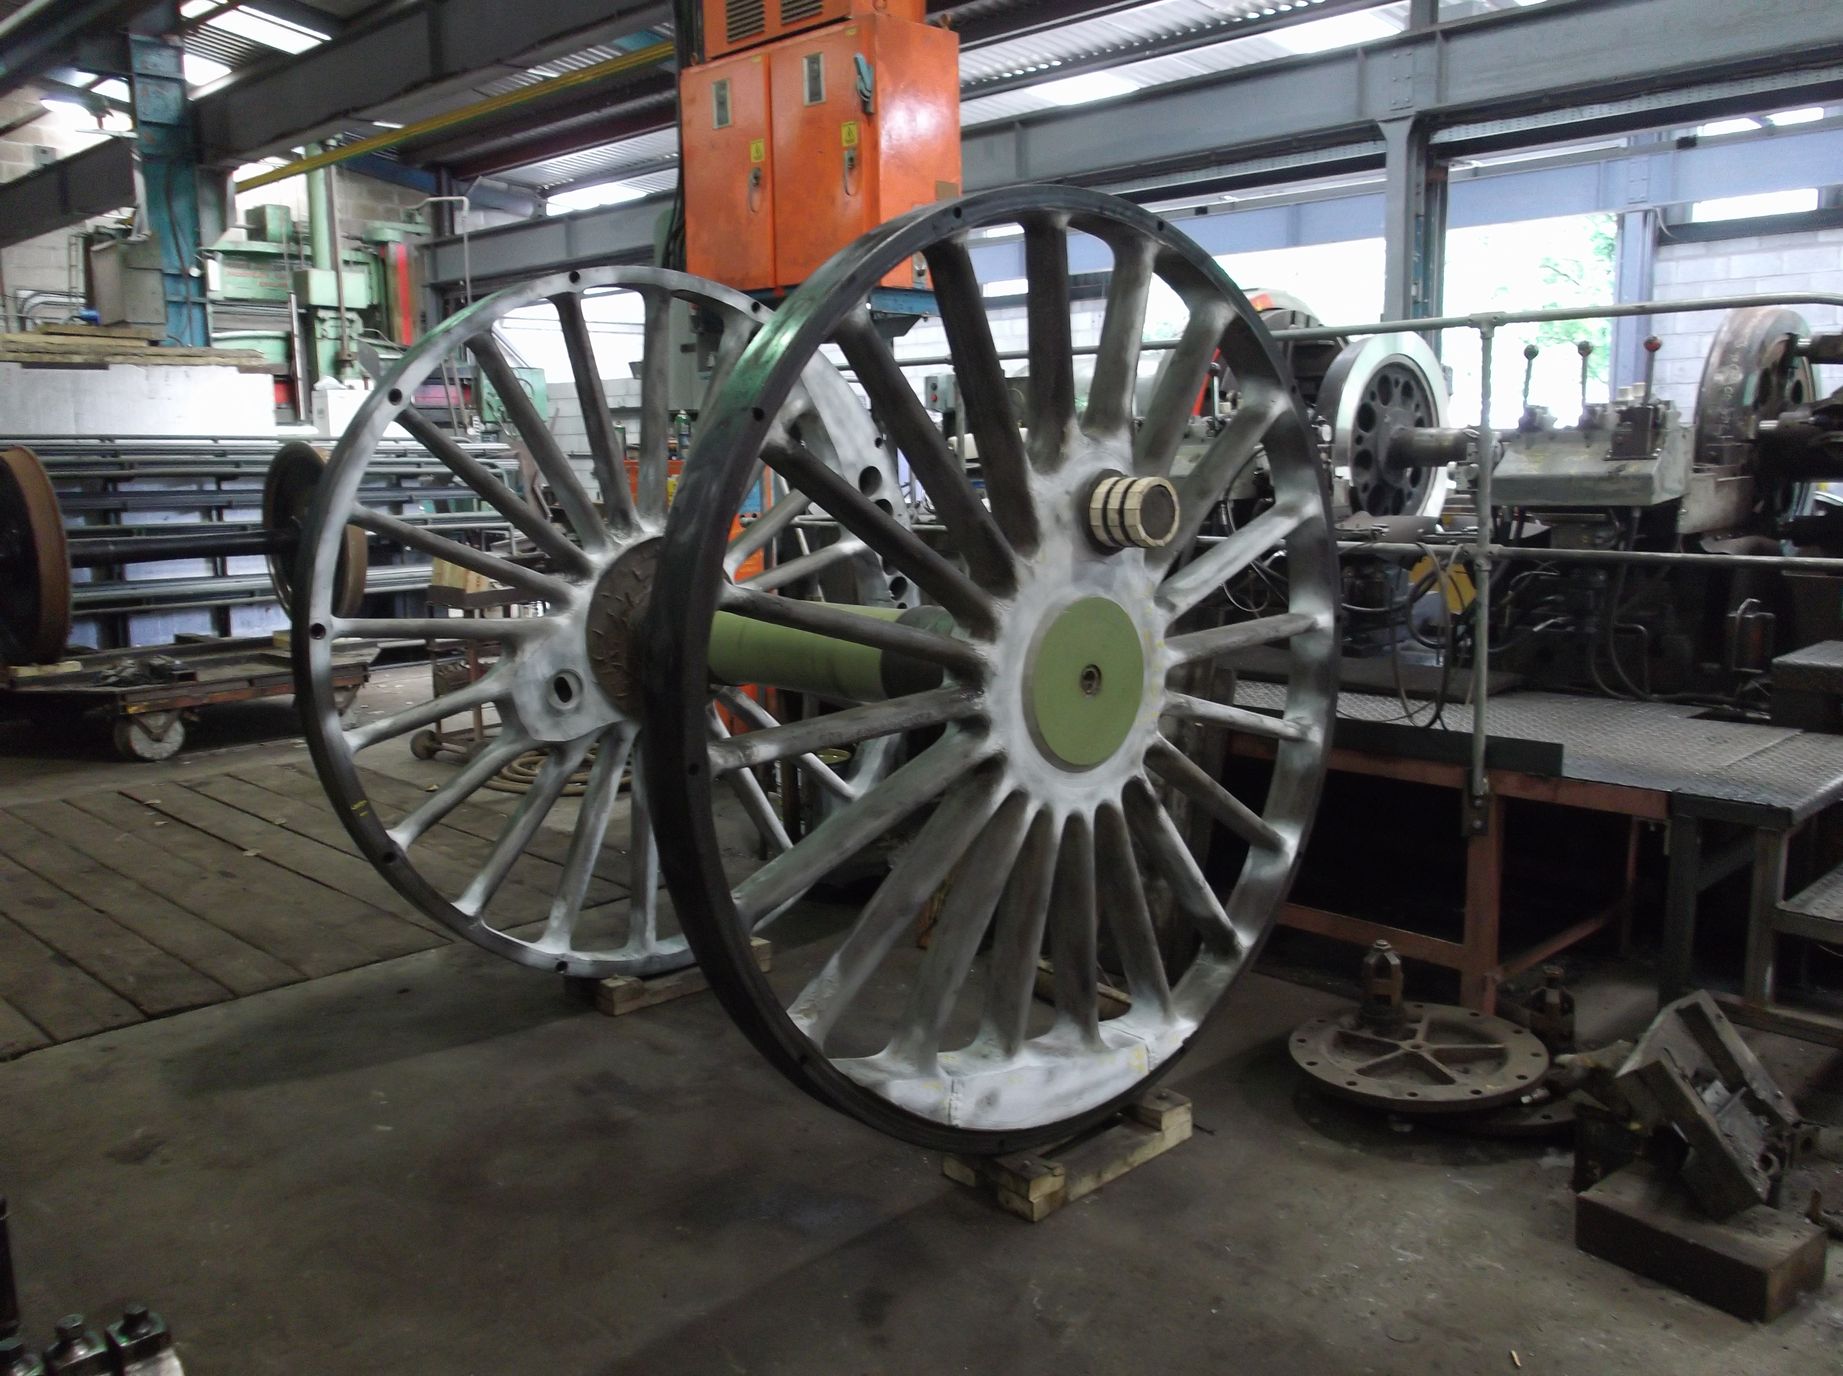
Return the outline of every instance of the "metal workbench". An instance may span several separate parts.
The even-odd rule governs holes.
[[[1691,963],[1700,896],[1718,881],[1751,866],[1753,874],[1742,997],[1723,999],[1739,1019],[1843,1045],[1843,1024],[1826,1015],[1790,1009],[1773,1000],[1773,960],[1790,843],[1799,830],[1843,799],[1843,737],[1757,723],[1714,720],[1694,705],[1602,699],[1533,691],[1495,693],[1490,704],[1490,816],[1484,832],[1468,838],[1464,936],[1456,942],[1291,904],[1281,918],[1286,925],[1363,944],[1385,936],[1407,955],[1460,971],[1462,1002],[1489,1011],[1499,983],[1629,914],[1638,825],[1653,821],[1669,828],[1669,865],[1659,978],[1660,997],[1671,999],[1693,986]],[[1520,798],[1623,816],[1629,823],[1627,891],[1617,903],[1507,958],[1498,950],[1504,798]],[[1340,695],[1331,769],[1463,789],[1472,715],[1462,703],[1448,703],[1440,726],[1425,730],[1405,723],[1397,697],[1347,691]],[[1237,703],[1277,711],[1285,697],[1280,685],[1242,680]],[[1432,704],[1417,702],[1417,715],[1428,716]]]

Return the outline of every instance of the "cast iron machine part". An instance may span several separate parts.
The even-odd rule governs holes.
[[[716,395],[669,520],[645,632],[646,777],[655,821],[675,842],[661,854],[682,924],[709,979],[735,1021],[781,1071],[822,1101],[893,1135],[937,1149],[1008,1151],[1065,1138],[1143,1092],[1183,1051],[1269,932],[1313,820],[1333,705],[1337,576],[1324,476],[1307,418],[1259,314],[1208,255],[1163,221],[1128,202],[1069,187],[998,190],[910,213],[850,244],[787,300]],[[941,685],[891,696],[856,695],[842,710],[713,742],[701,708],[713,671],[712,634],[721,616],[928,665]],[[929,596],[934,627],[739,584],[728,572],[728,531],[761,463]],[[908,761],[733,886],[720,865],[718,784],[751,768],[825,748],[911,736]],[[979,451],[989,506],[973,490],[871,322],[869,294],[895,266],[925,260]],[[848,857],[899,837],[894,863],[872,897],[822,942],[818,974],[773,982],[749,959],[749,938]],[[966,239],[990,226],[1021,230],[1027,282],[1030,382],[1021,415],[1008,395]],[[900,452],[933,505],[942,537],[925,544],[840,481],[820,455],[883,446]],[[1087,498],[1099,477],[1167,478],[1178,497],[1175,537],[1158,548],[1122,547],[1095,538]],[[1069,236],[1105,243],[1114,259],[1099,348],[1085,410],[1076,408],[1068,289]],[[1264,796],[1239,798],[1170,743],[1164,721],[1246,732],[1273,740],[1277,765]],[[1210,671],[1239,648],[1282,645],[1293,666],[1284,712],[1258,715],[1223,702]],[[1187,312],[1187,326],[1136,429],[1133,398],[1146,304],[1155,277],[1174,290]],[[1256,448],[1264,450],[1276,498],[1225,541],[1201,547],[1191,538]],[[1170,471],[1196,398],[1219,351],[1240,405],[1187,474]],[[1283,552],[1287,606],[1271,615],[1222,625],[1217,590],[1258,560]],[[782,409],[835,343],[869,400],[788,419]],[[1113,1019],[1098,1018],[1095,973],[1104,939],[1123,970],[1131,1007]],[[1159,914],[1188,939],[1183,957],[1162,949],[1147,890],[1158,880]],[[939,908],[925,953],[906,940],[924,907]],[[1052,1005],[1033,1000],[1041,952],[1054,968]],[[1207,825],[1186,834],[1172,814],[1214,821],[1220,851],[1206,856]]]
[[[307,443],[295,441],[280,445],[264,479],[262,528],[176,535],[112,537],[67,531],[52,482],[33,451],[17,446],[0,451],[0,664],[53,662],[63,657],[71,625],[72,571],[170,560],[266,556],[278,600],[287,604],[302,520],[325,467],[325,454]],[[365,593],[366,532],[355,527],[344,532],[336,592],[347,613],[355,613]]]
[[[692,963],[684,936],[660,930],[659,852],[643,789],[631,788],[626,822],[616,822],[624,780],[653,749],[639,702],[637,646],[630,632],[657,581],[672,470],[674,314],[689,308],[714,346],[708,391],[720,391],[768,310],[756,301],[705,279],[649,268],[609,268],[559,274],[509,288],[462,311],[420,341],[375,388],[338,444],[305,525],[294,642],[305,734],[324,787],[364,855],[416,906],[479,946],[527,966],[581,978],[657,974]],[[825,538],[797,523],[810,502],[756,467],[752,491],[774,499],[725,533],[725,560],[740,584],[767,598],[777,589],[821,589],[902,634],[904,617],[928,618],[906,576],[891,573],[863,540]],[[865,677],[903,684],[907,670],[864,651],[832,655],[839,643],[738,619],[718,639],[739,666],[716,685],[700,683],[694,710],[707,738],[778,725],[773,701],[745,689],[760,682],[835,696],[867,691]],[[517,592],[538,614],[503,618],[358,618],[340,601],[336,575],[346,530],[357,527],[442,558]],[[365,474],[391,424],[399,424],[530,542],[536,555],[515,561],[414,527],[363,503]],[[472,638],[495,645],[498,655],[485,675],[461,688],[348,729],[340,722],[332,675],[335,649],[343,640]],[[423,381],[468,355],[500,396],[559,512],[558,522],[540,513],[416,411],[411,401]],[[511,312],[548,309],[559,321],[589,425],[593,494],[516,378],[493,331]],[[499,731],[435,791],[404,808],[372,796],[359,771],[362,754],[449,716],[491,706]],[[631,460],[606,403],[583,300],[611,293],[638,296],[644,311],[641,416],[637,458]],[[535,750],[544,760],[502,832],[458,853],[453,832],[430,834],[512,762]],[[867,443],[829,454],[827,473],[906,532],[909,516],[891,453]],[[541,893],[513,872],[577,773],[587,770],[567,853]],[[789,762],[831,801],[850,802],[885,770],[889,748],[873,745],[832,764],[808,751]],[[750,847],[776,855],[794,844],[769,788],[751,771],[727,779]],[[855,407],[845,380],[825,363],[814,367],[789,405],[788,418]],[[625,886],[626,908],[606,897],[609,886]]]

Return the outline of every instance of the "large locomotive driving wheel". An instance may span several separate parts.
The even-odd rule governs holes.
[[[670,887],[696,954],[731,1014],[777,1066],[820,1099],[902,1138],[954,1150],[1006,1151],[1062,1136],[1108,1112],[1171,1064],[1263,941],[1289,883],[1320,793],[1334,693],[1336,563],[1317,451],[1286,371],[1250,303],[1198,246],[1134,205],[1073,188],[1035,187],[981,195],[911,213],[845,248],[776,312],[717,396],[669,522],[644,640],[649,792]],[[928,605],[899,619],[732,579],[726,536],[758,462],[926,594]],[[812,833],[732,886],[718,861],[723,782],[779,760],[897,737],[909,742],[908,762],[836,808]],[[952,456],[871,321],[871,289],[916,254],[926,259],[978,455],[984,499]],[[833,711],[711,740],[701,705],[709,681],[774,683],[769,646],[792,632],[807,638],[806,666],[834,664]],[[1021,229],[1029,288],[1027,409],[1015,413],[966,244],[971,231]],[[872,898],[768,977],[749,959],[749,934],[784,912],[808,934],[839,909],[790,906],[848,858],[881,848],[894,857]],[[945,532],[930,542],[898,526],[870,493],[837,481],[822,455],[867,446],[899,449]],[[1092,386],[1082,405],[1073,386],[1069,254],[1077,235],[1107,244],[1114,261]],[[1206,669],[1253,645],[1284,646],[1293,666],[1283,716],[1256,715],[1209,694]],[[1263,737],[1277,752],[1270,782],[1234,793],[1170,743],[1180,724]],[[1277,495],[1272,507],[1220,542],[1197,546],[1198,527],[1255,447],[1264,447]],[[1152,279],[1174,289],[1189,318],[1141,422],[1132,408]],[[1189,414],[1217,350],[1239,384],[1240,407],[1194,467],[1172,471]],[[1222,625],[1218,589],[1253,562],[1282,554],[1290,606],[1258,620]],[[870,404],[777,416],[830,344],[841,350]],[[1096,1004],[1100,963],[1124,974],[1131,1011],[1103,1020]],[[1053,1005],[1035,1000],[1041,954],[1053,964]]]
[[[425,911],[482,947],[525,964],[578,976],[644,975],[691,963],[684,939],[659,928],[657,845],[637,788],[626,824],[615,826],[627,775],[649,747],[641,726],[630,629],[653,582],[670,489],[671,384],[672,312],[688,303],[716,338],[712,387],[721,385],[766,310],[746,297],[700,279],[652,269],[601,269],[544,278],[488,297],[450,320],[408,353],[363,406],[337,447],[305,522],[294,613],[305,730],[322,781],[361,849],[395,886]],[[500,618],[366,618],[346,614],[339,555],[353,526],[460,566],[524,595],[531,614]],[[333,650],[342,639],[465,639],[493,642],[492,668],[458,690],[349,727],[341,724],[332,676]],[[365,506],[358,496],[382,435],[398,422],[521,534],[527,546],[509,555],[468,545]],[[410,401],[419,385],[455,360],[470,361],[502,400],[562,520],[554,524],[418,413]],[[594,495],[522,388],[494,332],[508,314],[553,311],[569,354],[587,427]],[[769,587],[824,571],[864,601],[889,600],[890,580],[860,544],[809,550],[794,527],[800,504],[784,500],[737,535],[732,552],[743,582]],[[440,787],[393,809],[389,794],[375,798],[358,768],[363,753],[480,706],[496,713],[498,732]],[[604,394],[583,299],[618,291],[640,297],[643,328],[642,397],[634,477]],[[460,810],[509,765],[534,751],[544,758],[515,809],[500,824]],[[752,775],[734,779],[750,848],[784,849],[792,843],[766,791]],[[855,486],[884,485],[900,496],[888,458],[869,452],[844,473]],[[809,394],[850,402],[844,381],[826,368]],[[707,692],[692,707],[704,730],[726,730]],[[849,795],[851,782],[812,760],[799,766]],[[567,847],[543,845],[553,813],[569,832]],[[585,770],[580,798],[563,799]],[[472,818],[468,828],[443,825],[458,815]]]

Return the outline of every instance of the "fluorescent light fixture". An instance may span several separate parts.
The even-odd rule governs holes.
[[[389,131],[402,129],[405,126],[400,122],[374,119],[369,121],[376,127],[380,129]]]
[[[1817,188],[1803,188],[1721,198],[1696,202],[1691,206],[1691,222],[1709,222],[1808,212],[1818,208],[1819,193]]]
[[[328,35],[293,22],[239,7],[214,14],[204,20],[204,26],[244,37],[289,54],[299,54],[327,40]],[[182,17],[192,18],[211,12],[218,0],[189,0],[181,8]]]
[[[210,85],[228,76],[231,70],[226,64],[187,51],[182,58],[183,73],[189,87],[200,87]]]
[[[1757,120],[1747,117],[1735,117],[1710,122],[1698,126],[1695,132],[1700,137],[1717,137],[1759,130],[1762,126]]]
[[[982,285],[982,293],[985,298],[1021,295],[1027,290],[1027,278],[993,280]]]
[[[1401,32],[1400,26],[1376,11],[1359,11],[1346,14],[1334,15],[1276,29],[1263,36],[1292,54],[1314,54],[1395,36]]]
[[[1777,112],[1766,116],[1767,122],[1776,127],[1790,126],[1815,122],[1825,118],[1825,110],[1820,105]]]
[[[619,180],[605,183],[574,188],[547,197],[545,203],[547,213],[563,213],[629,202],[643,198],[648,194],[645,190]]]
[[[1140,89],[1136,83],[1113,72],[1098,71],[1080,74],[1028,87],[1028,92],[1059,106],[1072,106],[1124,95]]]

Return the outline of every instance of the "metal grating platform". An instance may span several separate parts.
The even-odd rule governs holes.
[[[1604,699],[1521,690],[1490,699],[1486,718],[1491,735],[1546,742],[1562,747],[1561,778],[1651,790],[1670,795],[1676,808],[1696,814],[1782,826],[1801,821],[1843,795],[1843,737],[1762,724],[1706,720],[1697,706]],[[1402,722],[1401,704],[1392,696],[1347,692],[1339,695],[1339,719],[1395,726],[1406,742],[1429,732]],[[1239,682],[1236,701],[1245,706],[1278,710],[1285,697],[1281,685]],[[1449,702],[1438,733],[1457,739],[1470,734],[1470,707]],[[1425,715],[1427,704],[1413,704]]]

